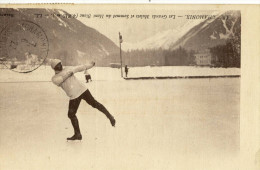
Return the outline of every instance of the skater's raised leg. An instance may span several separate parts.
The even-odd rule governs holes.
[[[82,98],[90,105],[94,108],[98,109],[100,111],[105,114],[108,119],[109,119],[112,126],[115,126],[116,120],[114,118],[102,104],[95,100],[93,96],[91,94],[89,90],[88,90],[86,91],[85,91]]]

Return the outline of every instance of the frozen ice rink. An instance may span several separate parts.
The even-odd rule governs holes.
[[[67,116],[68,104],[69,100],[63,91],[49,82],[19,82],[0,83],[0,169],[73,169],[77,170],[87,169],[128,170],[160,169],[169,170],[176,169],[221,170],[225,168],[231,170],[239,169],[239,150],[240,78],[189,79],[161,80],[99,80],[95,80],[87,84],[93,96],[105,106],[115,116],[117,123],[114,129],[107,118],[100,112],[94,109],[82,100],[77,114],[79,121],[83,138],[82,142],[67,142],[66,138],[73,135],[73,131],[70,121]],[[10,79],[15,80],[12,76]]]

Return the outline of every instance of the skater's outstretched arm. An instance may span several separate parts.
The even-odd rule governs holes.
[[[83,70],[87,70],[91,68],[95,65],[95,62],[92,62],[89,64],[77,66],[73,68],[73,73],[80,72],[85,71]]]
[[[52,77],[52,81],[55,85],[59,86],[69,77],[73,75],[73,71],[69,71],[67,72],[63,75],[56,75]]]

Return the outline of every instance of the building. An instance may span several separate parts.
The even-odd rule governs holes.
[[[196,65],[203,66],[211,66],[212,64],[212,57],[210,52],[208,51],[210,50],[206,50],[204,51],[200,51],[197,53],[193,55],[195,55],[195,59]]]

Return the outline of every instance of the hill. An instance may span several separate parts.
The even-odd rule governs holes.
[[[5,26],[16,22],[19,20],[25,20],[33,22],[40,26],[44,31],[48,38],[49,45],[49,49],[48,58],[58,58],[62,60],[65,65],[73,65],[85,63],[89,60],[95,60],[98,66],[105,66],[109,64],[112,59],[107,57],[110,55],[119,52],[118,47],[109,39],[105,36],[94,29],[85,25],[73,17],[69,19],[70,14],[63,10],[53,9],[0,9],[1,14],[12,14],[14,17],[0,17],[0,27],[1,31]]]

